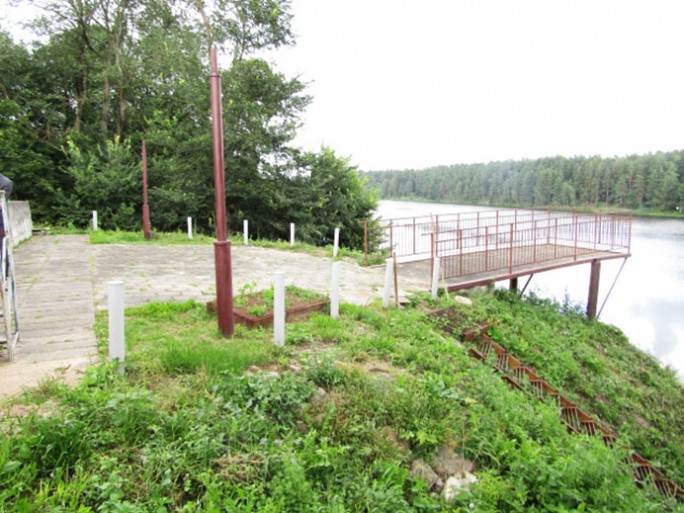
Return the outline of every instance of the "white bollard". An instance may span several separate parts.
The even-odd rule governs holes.
[[[386,259],[386,268],[384,290],[383,301],[383,305],[386,309],[390,304],[390,298],[393,280],[393,273],[394,275],[393,266],[393,259],[389,258],[390,259]]]
[[[274,333],[274,343],[282,348],[285,344],[285,295],[284,272],[277,272],[273,274],[274,297],[273,311],[274,315],[273,325]]]
[[[97,231],[98,229],[98,223],[97,212],[98,211],[94,210],[92,212],[92,229],[93,231]]]
[[[188,239],[193,239],[193,232],[192,219],[191,217],[187,217],[187,231]]]
[[[334,239],[333,254],[333,258],[337,257],[337,256],[339,249],[339,240],[340,228],[335,228],[334,233]]]
[[[243,242],[246,247],[247,247],[249,238],[248,233],[248,220],[243,220]]]
[[[293,246],[294,246],[295,242],[295,225],[294,223],[290,223],[290,245]]]
[[[440,271],[440,258],[435,256],[432,277],[432,286],[431,290],[432,298],[436,300],[438,296],[438,291]]]
[[[340,286],[340,272],[341,262],[334,262],[332,265],[332,271],[330,295],[330,314],[332,318],[337,319],[339,316],[339,310],[340,296],[339,292]]]
[[[108,300],[109,334],[109,356],[110,360],[118,359],[119,363],[119,372],[124,373],[125,348],[124,327],[124,282],[119,280],[108,282]]]

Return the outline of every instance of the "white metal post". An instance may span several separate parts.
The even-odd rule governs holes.
[[[332,265],[331,290],[330,291],[330,313],[331,317],[335,319],[339,317],[339,310],[340,296],[339,292],[340,286],[340,274],[341,262],[334,262]]]
[[[440,273],[440,258],[435,256],[432,278],[432,288],[431,290],[432,298],[436,300],[438,295],[438,289]]]
[[[333,254],[333,258],[337,257],[337,256],[339,249],[339,241],[340,229],[338,226],[334,231],[334,239]]]
[[[119,372],[123,373],[124,369],[125,351],[124,324],[124,282],[119,280],[108,282],[108,294],[109,350],[109,356],[110,360],[118,359],[119,363]]]
[[[385,308],[389,307],[390,301],[390,296],[392,287],[393,279],[393,259],[389,258],[390,259],[386,259],[386,268],[384,290],[383,301],[383,305]]]
[[[97,212],[98,211],[94,210],[92,212],[92,227],[93,231],[97,231],[98,229],[98,221]]]
[[[294,246],[295,242],[295,223],[290,223],[290,245],[293,246]]]
[[[274,343],[279,346],[283,347],[285,344],[285,295],[284,272],[277,272],[273,274],[274,297],[274,303],[273,307],[274,319],[273,325],[274,333]]]
[[[243,220],[243,242],[246,247],[248,244],[249,237],[248,233],[248,220]]]
[[[193,230],[192,219],[191,217],[187,217],[187,231],[188,239],[193,239]]]

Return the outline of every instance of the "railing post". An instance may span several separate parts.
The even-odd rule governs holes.
[[[499,236],[498,238],[499,232],[499,210],[497,210],[496,213],[496,233],[495,244],[495,248],[498,252],[498,242]]]
[[[485,272],[487,272],[489,268],[488,263],[488,241],[489,235],[488,230],[488,226],[485,226]]]
[[[577,213],[573,213],[574,223],[574,260],[577,260],[578,252],[578,239],[579,233],[578,235],[579,225],[578,217]]]
[[[393,222],[391,219],[389,222],[389,234],[390,248],[390,252],[391,254],[394,250],[393,237]]]
[[[417,218],[413,217],[413,255],[417,254],[416,253],[416,219]]]
[[[537,264],[536,256],[537,258],[537,221],[533,219],[532,231],[533,229],[533,263]]]
[[[558,232],[558,218],[555,219],[554,236],[554,260],[557,256],[557,252],[558,244],[557,238]]]
[[[458,236],[460,252],[459,257],[459,276],[463,276],[463,232],[460,228],[458,231]]]
[[[509,247],[509,273],[512,274],[513,266],[513,253],[514,231],[514,225],[513,222],[510,226]]]

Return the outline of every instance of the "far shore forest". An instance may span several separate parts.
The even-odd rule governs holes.
[[[607,158],[596,156],[588,157],[578,156],[569,158],[560,156],[531,160],[490,162],[485,164],[464,164],[439,166],[418,170],[392,170],[364,173],[369,186],[377,188],[383,198],[419,199],[460,204],[523,207],[550,207],[574,209],[625,209],[639,213],[650,213],[674,216],[684,211],[684,150]]]

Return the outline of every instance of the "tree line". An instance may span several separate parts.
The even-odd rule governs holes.
[[[412,198],[457,203],[505,206],[591,208],[617,208],[671,212],[684,211],[684,150],[608,158],[598,156],[569,158],[560,156],[531,160],[490,162],[486,164],[463,164],[433,167],[420,170],[390,170],[364,173],[369,186],[377,188],[384,198]]]
[[[286,238],[290,221],[298,224],[298,234],[307,242],[320,243],[331,236],[335,226],[341,227],[341,244],[354,247],[362,245],[363,235],[358,220],[369,217],[377,204],[373,193],[364,188],[356,168],[329,148],[307,153],[291,145],[300,123],[300,116],[311,100],[301,80],[284,76],[263,55],[294,43],[290,0],[86,0],[27,0],[18,2],[17,9],[33,4],[43,14],[33,22],[33,29],[41,38],[29,45],[14,41],[10,34],[0,32],[0,171],[15,181],[14,199],[29,199],[36,222],[86,227],[92,210],[98,210],[101,227],[138,231],[142,204],[141,143],[145,139],[148,153],[149,200],[153,230],[166,231],[182,229],[186,216],[192,216],[201,232],[214,230],[214,195],[209,90],[209,48],[216,45],[220,55],[230,57],[221,65],[225,139],[226,195],[229,226],[242,226],[242,219],[249,219],[252,233],[265,238]]]

